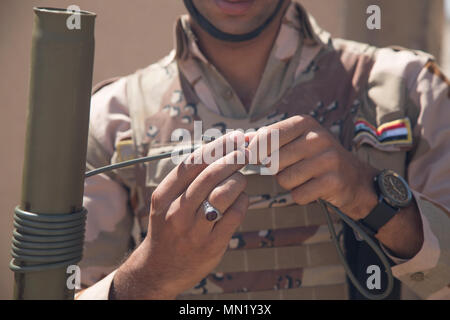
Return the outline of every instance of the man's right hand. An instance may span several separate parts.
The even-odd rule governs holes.
[[[115,276],[110,294],[112,299],[172,299],[182,292],[193,287],[218,265],[236,228],[241,224],[248,207],[248,197],[244,192],[246,185],[246,178],[238,171],[246,164],[237,164],[236,157],[245,150],[235,146],[234,150],[226,150],[227,141],[243,141],[243,133],[235,132],[224,136],[196,150],[188,159],[193,161],[184,161],[171,171],[152,194],[148,232],[147,236],[141,244],[118,270]],[[206,199],[223,214],[223,218],[215,223],[206,220],[202,204]],[[193,157],[215,154],[211,151],[222,145],[225,156],[220,158],[209,164],[194,164]]]

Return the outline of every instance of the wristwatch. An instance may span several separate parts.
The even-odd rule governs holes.
[[[369,231],[373,236],[398,213],[400,209],[409,206],[412,200],[412,193],[406,181],[397,173],[391,170],[384,170],[374,178],[375,189],[378,195],[378,203],[374,209],[370,212],[368,216],[363,219],[359,220],[360,226]]]

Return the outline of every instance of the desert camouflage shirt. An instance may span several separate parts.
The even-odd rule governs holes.
[[[432,57],[424,53],[397,48],[376,48],[368,45],[330,37],[299,4],[293,3],[287,10],[256,94],[248,112],[226,80],[201,52],[186,16],[180,17],[175,28],[176,47],[168,56],[156,63],[129,76],[108,81],[100,85],[93,96],[87,165],[90,169],[142,156],[157,154],[173,150],[179,144],[171,140],[172,133],[178,129],[193,130],[194,121],[202,121],[203,130],[216,128],[223,132],[229,129],[256,129],[299,114],[309,114],[332,132],[344,146],[362,160],[379,169],[392,169],[405,177],[413,191],[422,218],[424,242],[420,252],[410,260],[402,260],[392,256],[394,276],[417,297],[430,299],[450,297],[450,216],[450,83],[439,70]],[[195,287],[180,295],[179,299],[344,299],[349,297],[345,273],[330,239],[325,217],[316,203],[305,206],[296,206],[287,190],[283,190],[272,176],[259,176],[254,167],[248,166],[242,172],[248,176],[249,211],[242,225],[230,241],[228,250],[219,266]],[[87,289],[78,294],[78,299],[106,299],[116,269],[136,245],[145,237],[148,224],[150,194],[175,165],[170,159],[123,169],[86,179],[84,205],[89,210],[82,268],[82,283]],[[363,271],[372,262],[359,259]],[[336,217],[334,223],[338,230],[344,229]]]

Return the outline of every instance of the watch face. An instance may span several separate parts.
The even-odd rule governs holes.
[[[411,192],[407,183],[403,178],[393,171],[387,170],[380,174],[378,182],[379,187],[387,202],[395,207],[404,207],[408,206],[411,201],[412,197]]]

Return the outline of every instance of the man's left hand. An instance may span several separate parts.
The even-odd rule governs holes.
[[[278,182],[283,188],[290,190],[294,201],[300,205],[305,205],[320,199],[327,201],[337,207],[351,218],[357,220],[364,218],[377,205],[377,198],[372,179],[377,175],[377,170],[362,162],[354,155],[343,147],[327,129],[322,126],[313,118],[309,116],[296,116],[277,123],[266,128],[270,136],[271,129],[279,129],[279,167],[276,177]],[[249,146],[250,151],[256,147],[258,140],[260,144],[264,130],[250,135],[251,140]],[[271,150],[269,145],[267,150]]]

